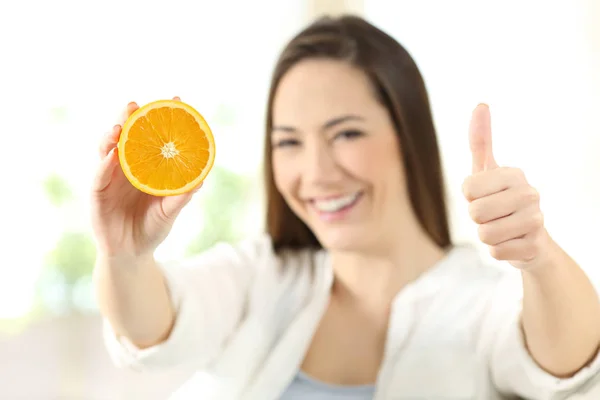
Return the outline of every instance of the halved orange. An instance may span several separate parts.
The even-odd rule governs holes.
[[[134,112],[123,125],[118,145],[119,161],[124,174],[134,187],[148,194],[156,196],[168,196],[182,194],[192,190],[200,185],[212,168],[215,157],[215,142],[210,128],[201,114],[189,105],[177,100],[159,100],[145,105]]]

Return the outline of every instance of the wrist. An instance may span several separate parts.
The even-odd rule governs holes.
[[[556,246],[557,246],[549,234],[545,229],[540,229],[534,236],[533,242],[531,242],[530,246],[533,251],[535,251],[535,257],[527,261],[522,261],[518,263],[519,267],[523,272],[530,273],[538,273],[547,269],[555,258]]]
[[[110,268],[133,268],[137,266],[149,265],[154,263],[154,252],[137,254],[131,253],[108,253],[98,252],[96,258],[96,266],[102,265],[107,266]]]
[[[558,244],[551,239],[549,235],[546,236],[544,245],[541,248],[540,254],[537,259],[526,268],[522,269],[522,275],[529,279],[540,280],[544,280],[550,277],[554,277],[561,274],[565,268],[569,268],[570,264],[567,260],[568,256],[564,253]]]

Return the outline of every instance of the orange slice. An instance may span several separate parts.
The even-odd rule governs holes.
[[[212,168],[215,157],[215,144],[211,130],[202,115],[189,105],[177,100],[161,100],[147,104],[132,113],[123,126],[118,145],[119,161],[124,174],[134,187],[148,194],[156,196],[168,196],[187,193],[200,185]]]

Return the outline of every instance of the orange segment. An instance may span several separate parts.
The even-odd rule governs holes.
[[[205,178],[213,166],[215,155],[215,145],[212,133],[204,118],[192,107],[180,101],[172,100],[160,100],[141,107],[130,116],[123,126],[118,145],[119,160],[124,173],[133,186],[146,193],[157,196],[167,196],[185,193],[197,187]]]

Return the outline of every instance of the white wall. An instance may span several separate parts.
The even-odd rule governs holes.
[[[365,0],[364,5],[365,16],[399,40],[413,55],[421,69],[430,93],[451,192],[454,229],[457,239],[476,242],[476,229],[469,219],[466,205],[460,192],[461,183],[470,171],[470,158],[467,137],[467,129],[471,111],[478,102],[487,102],[491,107],[495,156],[499,164],[522,168],[533,185],[540,191],[548,228],[559,243],[571,253],[596,280],[600,280],[600,263],[597,251],[600,221],[600,133],[599,32],[600,8],[597,1],[586,0],[549,2],[541,0],[493,2],[489,1],[461,0],[449,2],[430,0]]]

